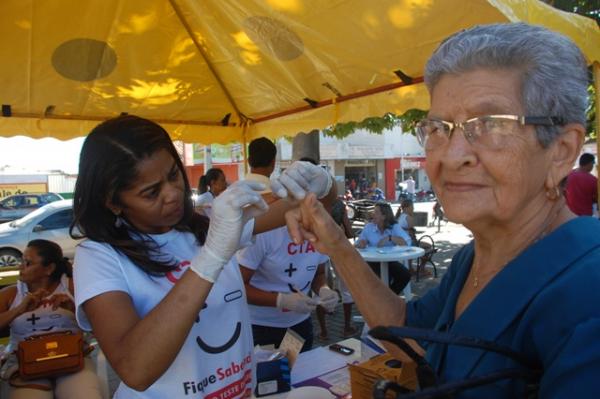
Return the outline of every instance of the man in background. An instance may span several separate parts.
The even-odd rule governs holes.
[[[245,180],[254,181],[265,184],[266,188],[265,190],[261,192],[267,203],[269,203],[276,198],[270,196],[272,196],[270,188],[270,177],[275,167],[277,149],[274,143],[269,139],[265,137],[261,137],[250,142],[248,150],[248,163],[250,167],[250,172],[245,176]]]
[[[579,159],[579,167],[575,169],[568,175],[566,185],[566,197],[567,203],[572,212],[580,216],[593,216],[593,204],[597,202],[597,178],[591,174],[595,163],[595,156],[589,153],[583,153]]]
[[[406,191],[408,195],[408,199],[414,201],[415,197],[415,193],[416,185],[412,175],[409,175],[408,179],[404,182],[406,185]]]

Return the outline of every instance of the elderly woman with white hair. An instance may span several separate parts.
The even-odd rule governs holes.
[[[440,45],[426,65],[425,80],[432,98],[428,117],[418,124],[418,137],[427,155],[426,171],[449,220],[467,226],[475,239],[458,251],[440,284],[419,299],[407,303],[382,285],[311,194],[303,201],[299,210],[288,214],[288,224],[293,237],[309,237],[319,251],[329,255],[351,291],[360,310],[370,326],[397,326],[386,331],[418,339],[426,348],[426,359],[431,366],[427,381],[420,376],[421,385],[437,392],[450,392],[451,383],[462,387],[457,398],[515,398],[533,393],[544,398],[600,396],[600,222],[590,217],[576,217],[565,204],[560,185],[579,156],[585,133],[588,75],[582,52],[566,37],[541,27],[524,24],[501,24],[475,27],[455,34]]]

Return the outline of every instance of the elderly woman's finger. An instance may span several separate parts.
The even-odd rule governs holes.
[[[286,212],[285,215],[286,225],[289,233],[293,241],[297,244],[301,243],[304,239],[301,223],[302,219],[300,208],[296,208]]]

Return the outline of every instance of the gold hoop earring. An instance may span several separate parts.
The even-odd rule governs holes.
[[[559,187],[558,186],[554,186],[552,189],[548,190],[545,191],[546,196],[549,200],[554,201],[558,200],[561,196],[561,192]]]

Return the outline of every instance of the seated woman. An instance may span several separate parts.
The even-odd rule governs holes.
[[[395,215],[396,220],[402,229],[408,233],[410,237],[414,246],[416,243],[416,231],[414,225],[414,208],[413,201],[409,199],[403,199]]]
[[[198,191],[199,195],[195,202],[196,211],[210,218],[212,211],[212,204],[215,198],[223,192],[227,187],[227,183],[225,175],[222,169],[218,168],[210,168],[206,173],[199,178]]]
[[[51,241],[38,239],[29,242],[24,252],[18,283],[0,290],[0,328],[10,326],[10,341],[8,358],[1,371],[0,375],[9,381],[10,387],[8,399],[27,398],[70,398],[101,398],[99,385],[92,362],[86,356],[84,366],[81,371],[49,379],[30,380],[26,381],[19,378],[16,350],[20,342],[31,336],[52,332],[70,331],[79,332],[80,330],[75,319],[73,295],[73,283],[71,277],[71,266],[58,245]]]
[[[336,292],[327,287],[325,269],[328,257],[317,252],[309,241],[296,244],[290,237],[286,226],[257,235],[254,244],[239,251],[237,257],[246,290],[255,345],[272,345],[279,346],[288,328],[296,332],[305,340],[302,351],[311,350],[314,337],[311,313],[320,304],[328,313],[334,310],[339,298]],[[319,297],[308,297],[311,290]]]
[[[380,247],[399,245],[412,245],[411,239],[407,232],[402,229],[395,219],[391,206],[387,203],[376,203],[373,213],[372,222],[366,224],[355,245],[358,248],[366,248],[367,246]],[[391,279],[390,284],[390,288],[398,295],[410,281],[410,274],[408,270],[398,262],[389,262],[389,271]],[[369,266],[373,269],[376,274],[380,275],[380,263],[368,262]]]

